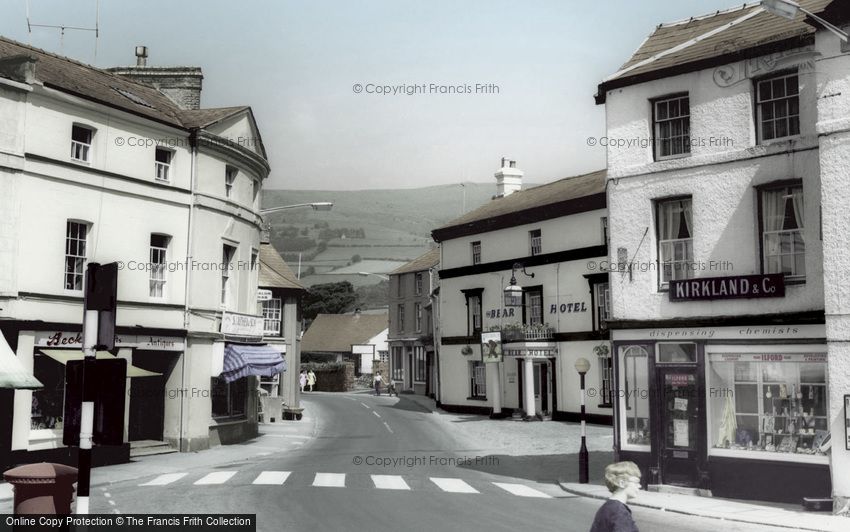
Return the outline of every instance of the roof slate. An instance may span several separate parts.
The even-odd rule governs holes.
[[[420,256],[392,271],[389,275],[423,271],[433,267],[440,263],[440,253],[439,248],[434,248]]]
[[[542,206],[605,192],[607,170],[601,170],[590,173],[566,178],[547,184],[515,192],[507,196],[497,198],[435,230],[435,231],[467,224]]]
[[[259,255],[260,269],[259,273],[258,286],[262,288],[279,288],[299,290],[307,290],[304,286],[300,284],[296,276],[274,247],[270,244],[264,243],[260,245]]]
[[[251,109],[247,106],[230,107],[180,110],[178,114],[184,126],[191,128],[203,128],[243,111]]]
[[[364,344],[388,328],[388,313],[372,314],[361,314],[319,314],[304,334],[301,343],[301,352],[327,352],[350,353],[352,344]]]

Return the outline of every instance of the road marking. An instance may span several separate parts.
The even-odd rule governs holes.
[[[502,483],[494,482],[495,485],[505,490],[514,495],[525,497],[548,498],[552,498],[551,496],[528,486],[520,484]]]
[[[152,480],[139,485],[142,486],[161,486],[169,484],[178,480],[182,478],[188,474],[186,473],[172,473],[161,475]]]
[[[291,473],[287,471],[264,471],[251,483],[258,485],[283,485]]]
[[[401,476],[395,475],[370,475],[376,488],[380,489],[397,490],[410,490],[410,488]]]
[[[345,487],[345,474],[323,473],[316,473],[312,486],[325,487]]]
[[[196,485],[211,485],[222,484],[226,482],[231,478],[238,472],[234,471],[220,471],[218,472],[213,472],[206,475],[194,483]]]
[[[377,412],[373,410],[372,413],[379,418],[381,418],[381,417]]]
[[[367,408],[367,409],[371,408],[370,406],[362,402],[360,404]]]
[[[383,423],[385,427],[390,433],[394,433],[392,429],[390,427],[387,422],[383,422]]]
[[[447,478],[429,478],[433,482],[444,491],[455,493],[479,493],[478,491],[461,479]]]

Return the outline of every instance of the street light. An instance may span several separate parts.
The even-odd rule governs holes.
[[[848,34],[839,28],[822,18],[803,8],[796,2],[792,0],[761,0],[761,7],[766,11],[777,16],[792,20],[801,12],[818,22],[845,42],[848,42]]]
[[[524,265],[518,262],[513,264],[512,269],[512,274],[509,285],[504,288],[504,303],[505,307],[518,307],[522,306],[522,293],[523,295],[522,287],[518,286],[515,275],[517,270],[521,269],[524,274],[529,277],[534,278],[535,274],[526,272]]]
[[[312,203],[306,203],[272,207],[260,210],[260,214],[263,215],[285,210],[304,207],[310,207],[316,211],[330,211],[333,207],[333,202],[314,202]]]
[[[590,362],[584,357],[577,359],[574,366],[580,376],[581,400],[581,445],[579,455],[579,482],[584,484],[589,482],[589,460],[588,451],[586,445],[586,414],[585,399],[586,395],[585,390],[585,376],[590,368]]]

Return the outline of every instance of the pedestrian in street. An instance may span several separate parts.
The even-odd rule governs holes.
[[[311,368],[307,374],[307,384],[311,390],[308,391],[313,392],[313,388],[317,381],[317,379],[316,375],[313,371]]]
[[[378,371],[375,376],[374,379],[374,385],[377,397],[381,395],[381,391],[382,381],[383,379],[380,371]]]
[[[304,389],[307,382],[307,376],[306,371],[302,370],[300,373],[299,379],[300,389],[303,394],[304,390]]]
[[[640,489],[640,480],[641,474],[637,465],[630,461],[611,463],[605,469],[605,483],[612,495],[599,509],[596,514],[590,532],[639,532],[633,519],[627,502],[637,496]]]

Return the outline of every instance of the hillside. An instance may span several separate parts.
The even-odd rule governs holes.
[[[269,214],[266,218],[271,225],[271,241],[297,271],[300,253],[302,281],[307,285],[347,280],[356,286],[379,283],[381,277],[358,275],[360,271],[385,274],[425,252],[429,247],[431,230],[463,214],[464,197],[467,212],[489,201],[495,192],[495,183],[466,183],[463,187],[459,184],[410,189],[394,189],[346,191],[263,190],[262,207],[329,201],[334,203],[333,210],[324,212],[303,208]]]

